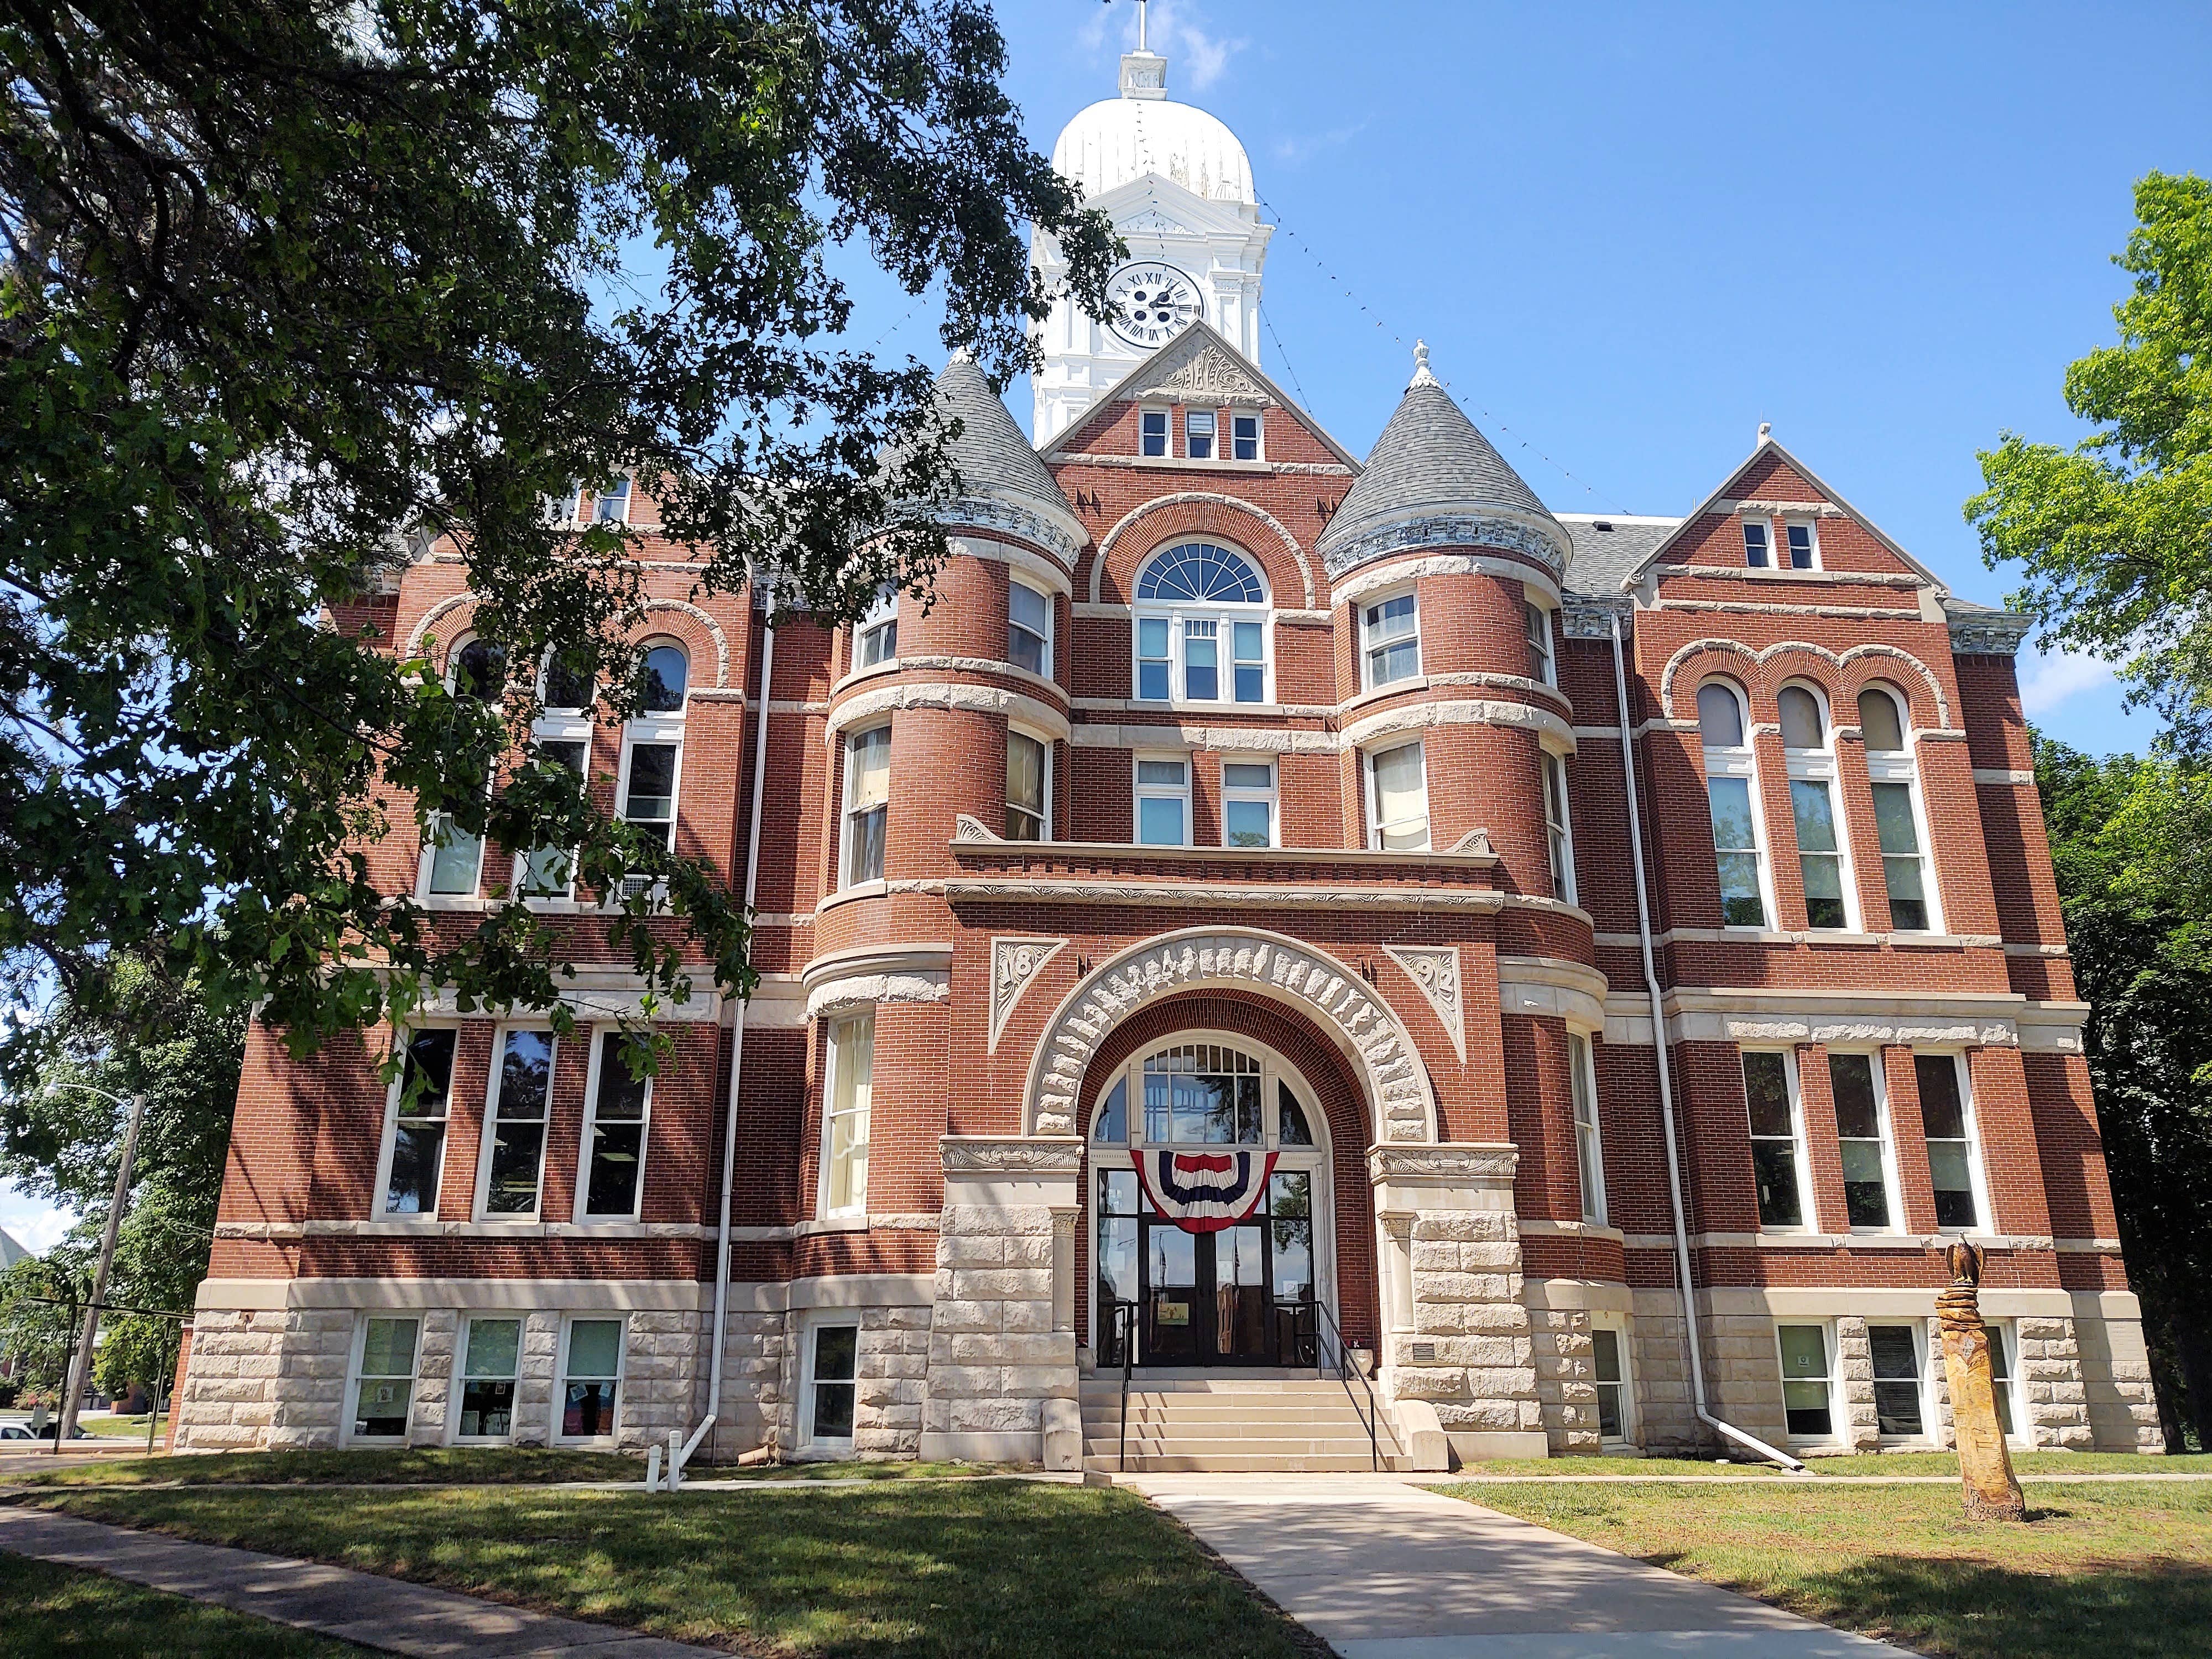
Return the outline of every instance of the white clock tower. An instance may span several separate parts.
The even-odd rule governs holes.
[[[1146,47],[1141,24],[1139,49],[1121,59],[1120,95],[1084,109],[1063,130],[1054,149],[1054,167],[1084,190],[1087,205],[1105,210],[1130,252],[1109,284],[1114,314],[1109,325],[1094,322],[1067,299],[1060,300],[1042,330],[1042,368],[1035,376],[1034,440],[1041,448],[1072,425],[1136,364],[1201,316],[1255,363],[1259,359],[1261,271],[1272,228],[1261,222],[1249,158],[1235,136],[1213,115],[1166,98],[1166,60]],[[1031,261],[1050,287],[1065,277],[1065,260],[1052,237],[1035,236]]]

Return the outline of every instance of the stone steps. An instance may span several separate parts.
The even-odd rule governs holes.
[[[1304,1377],[1189,1373],[1152,1374],[1133,1380],[1128,1397],[1127,1470],[1133,1472],[1307,1473],[1368,1470],[1374,1463],[1365,1419],[1339,1382]],[[1121,1378],[1102,1375],[1082,1379],[1079,1392],[1085,1468],[1111,1471],[1122,1467]],[[1376,1425],[1382,1468],[1395,1468],[1402,1460],[1385,1414]]]

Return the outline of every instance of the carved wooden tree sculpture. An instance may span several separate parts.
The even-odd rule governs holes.
[[[1978,1307],[1978,1290],[1982,1265],[1980,1250],[1964,1241],[1952,1243],[1947,1254],[1954,1284],[1938,1297],[1937,1306],[1962,1479],[1964,1510],[1970,1519],[2025,1521],[2024,1497],[2012,1468],[2003,1432],[1996,1413],[1990,1341]]]

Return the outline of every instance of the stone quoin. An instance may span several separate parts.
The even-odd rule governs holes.
[[[741,884],[757,835],[757,994],[656,1009],[672,1053],[649,1085],[632,1082],[619,1047],[640,991],[554,854],[388,840],[364,849],[380,884],[418,896],[456,935],[518,881],[580,954],[571,1038],[534,1018],[444,1011],[295,1061],[263,1026],[251,1031],[216,1236],[183,1368],[175,1449],[538,1443],[645,1448],[714,1419],[697,1457],[966,1456],[1069,1466],[1115,1457],[1125,1364],[1135,1453],[1161,1467],[1366,1468],[1370,1446],[1342,1420],[1364,1370],[1381,1404],[1378,1453],[1410,1467],[1460,1456],[1718,1449],[1710,1413],[1796,1454],[1947,1444],[1951,1428],[1937,1308],[1951,1243],[1976,1244],[1998,1415],[2018,1447],[2157,1449],[2139,1310],[2124,1268],[2013,659],[2027,620],[1961,599],[1769,432],[1680,517],[1553,514],[1469,421],[1421,351],[1387,429],[1356,459],[1258,367],[1264,224],[1247,154],[1219,120],[1168,98],[1166,61],[1141,49],[1054,151],[1129,244],[1105,323],[1063,303],[1042,325],[1031,442],[964,356],[942,372],[963,481],[932,605],[895,594],[857,626],[766,625],[754,594],[703,596],[641,493],[579,494],[566,511],[624,518],[641,535],[656,705],[617,726],[550,707],[532,740],[589,772],[604,803]],[[453,548],[433,544],[335,621],[461,672],[475,602]],[[1147,1201],[1145,1158],[1224,1182],[1243,1153],[1268,1171],[1240,1218],[1192,1232]],[[724,1135],[734,1147],[726,1316],[714,1317]],[[1690,1283],[1681,1283],[1662,1079],[1670,1085]],[[419,1087],[383,1080],[394,1042]]]

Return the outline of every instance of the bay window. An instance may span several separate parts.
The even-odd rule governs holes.
[[[1363,627],[1366,684],[1370,690],[1417,676],[1421,672],[1416,595],[1407,592],[1389,597],[1364,608]]]
[[[1567,1040],[1583,1220],[1598,1224],[1606,1223],[1607,1212],[1604,1183],[1602,1149],[1592,1051],[1589,1038],[1580,1032],[1569,1032]]]
[[[829,1036],[823,1121],[820,1211],[824,1217],[865,1215],[871,1131],[874,1016],[872,1011],[833,1023]]]
[[[1370,846],[1390,850],[1427,850],[1430,842],[1423,745],[1418,741],[1370,753],[1366,759]]]
[[[845,886],[880,880],[884,878],[887,821],[891,729],[886,725],[849,736],[846,746],[842,865]]]
[[[1051,677],[1052,600],[1046,595],[1017,580],[1009,583],[1009,661],[1042,678]]]
[[[1568,795],[1564,757],[1547,750],[1540,753],[1547,824],[1547,840],[1554,896],[1568,903],[1576,902],[1577,892]]]
[[[1551,630],[1551,615],[1547,610],[1531,602],[1524,602],[1524,615],[1529,653],[1529,677],[1548,686],[1556,684],[1556,671]]]
[[[1049,790],[1050,747],[1044,740],[1010,726],[1007,736],[1006,839],[1012,842],[1041,842],[1049,839]]]

